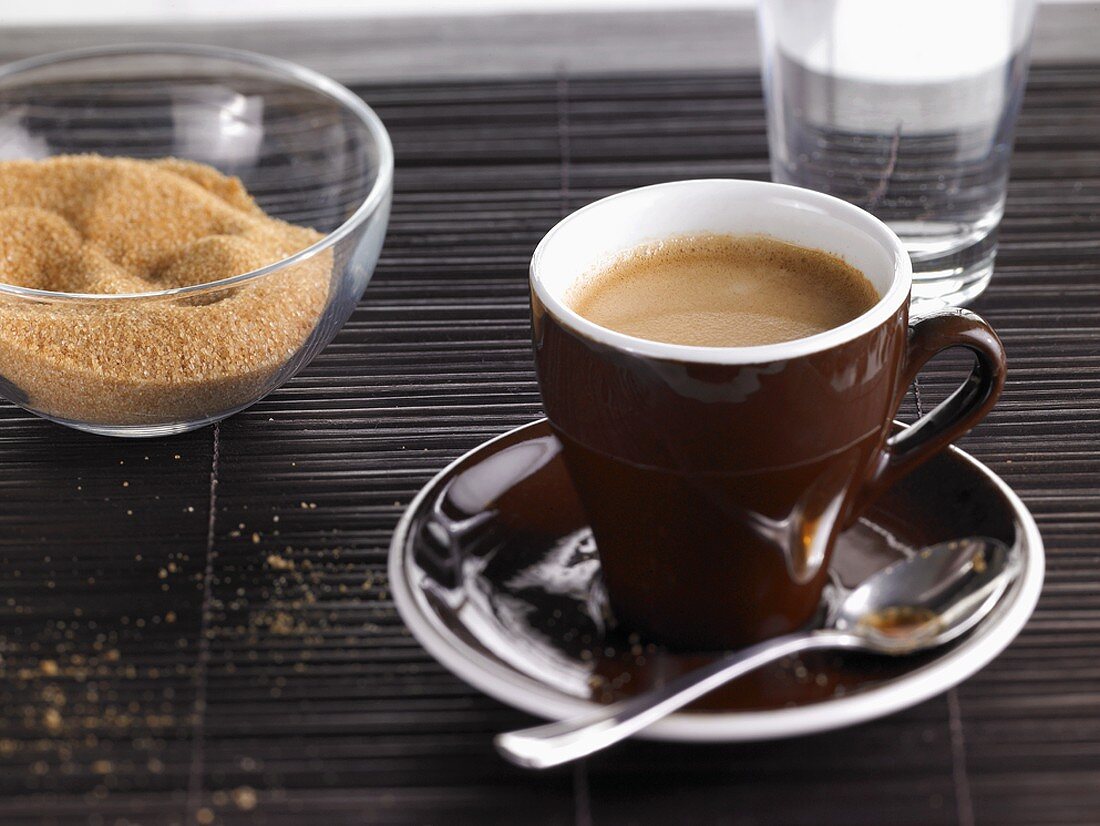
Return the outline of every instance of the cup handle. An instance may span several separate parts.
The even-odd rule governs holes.
[[[982,318],[966,310],[954,308],[933,312],[910,323],[905,362],[899,374],[899,387],[893,410],[897,410],[915,379],[928,361],[938,353],[954,347],[965,347],[975,355],[975,364],[969,377],[945,400],[913,425],[889,437],[884,443],[846,520],[849,525],[879,496],[899,479],[967,432],[987,414],[999,396],[1005,382],[1006,364],[1004,348],[998,336]]]

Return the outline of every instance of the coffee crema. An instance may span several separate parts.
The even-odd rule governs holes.
[[[580,315],[601,326],[630,336],[673,344],[718,347],[752,346],[790,341],[833,329],[865,313],[880,299],[876,290],[861,271],[832,254],[757,235],[698,234],[676,237],[639,246],[580,279],[566,295],[566,303]]]

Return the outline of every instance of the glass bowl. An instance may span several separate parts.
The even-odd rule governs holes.
[[[0,161],[88,153],[139,158],[172,157],[204,163],[239,179],[268,215],[315,229],[323,238],[283,261],[210,283],[152,292],[107,295],[52,292],[0,283],[0,395],[33,413],[74,428],[114,436],[155,436],[187,431],[218,421],[258,401],[303,368],[334,336],[354,309],[376,266],[388,221],[393,179],[393,153],[388,135],[377,114],[345,87],[300,66],[255,54],[211,47],[155,44],[86,49],[21,61],[0,68]]]

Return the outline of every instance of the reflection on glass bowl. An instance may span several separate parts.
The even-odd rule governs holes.
[[[214,282],[152,292],[107,295],[52,292],[0,283],[0,394],[31,412],[73,427],[109,435],[152,436],[186,431],[217,421],[256,402],[291,377],[330,341],[357,305],[377,262],[386,229],[392,192],[393,155],[388,135],[376,114],[351,92],[323,76],[289,63],[247,53],[201,46],[141,45],[82,50],[23,61],[0,68],[0,160],[82,154],[143,158],[174,157],[204,163],[239,179],[268,215],[316,230],[320,240],[284,260]],[[152,347],[171,354],[170,363],[150,357]]]

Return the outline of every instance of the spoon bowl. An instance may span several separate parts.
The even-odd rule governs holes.
[[[974,627],[997,603],[1019,569],[1019,553],[999,541],[981,536],[930,546],[912,557],[897,562],[879,571],[850,593],[834,610],[826,622],[826,627],[865,637],[872,648],[881,653],[906,654],[945,644]]]

